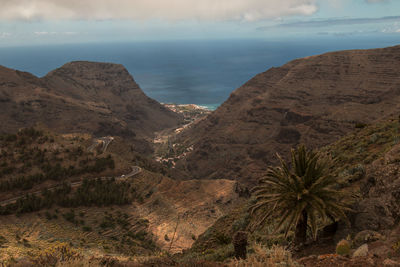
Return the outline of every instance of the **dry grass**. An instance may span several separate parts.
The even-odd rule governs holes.
[[[70,261],[81,260],[82,258],[81,254],[76,250],[70,247],[68,244],[64,243],[60,243],[48,248],[43,251],[38,255],[32,259],[34,263],[35,263],[40,266],[54,266],[59,263],[61,263],[65,261]]]
[[[292,258],[291,253],[284,248],[279,246],[274,246],[270,249],[263,246],[259,244],[254,244],[252,247],[255,253],[250,254],[246,260],[235,260],[231,261],[228,265],[230,267],[274,267],[276,266],[283,267],[302,266],[295,262]]]

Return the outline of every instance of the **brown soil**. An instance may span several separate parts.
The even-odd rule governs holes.
[[[150,230],[154,235],[158,237],[158,244],[164,249],[171,252],[178,252],[191,247],[197,237],[207,229],[221,216],[225,214],[239,201],[237,193],[235,192],[236,182],[228,180],[196,180],[178,181],[168,178],[160,176],[156,176],[144,173],[136,182],[136,183],[146,187],[138,190],[144,190],[148,192],[152,192],[148,198],[138,208],[139,214],[150,221]],[[153,177],[151,182],[149,177]],[[176,232],[174,236],[175,228]]]

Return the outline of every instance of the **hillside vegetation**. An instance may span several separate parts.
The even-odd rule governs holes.
[[[89,135],[77,134],[60,135],[38,128],[27,128],[12,134],[1,135],[0,144],[0,166],[1,173],[0,184],[3,184],[0,202],[0,263],[8,263],[26,261],[33,263],[59,261],[70,256],[75,260],[94,258],[99,261],[129,261],[133,259],[145,262],[153,258],[158,259],[159,253],[174,253],[190,247],[197,237],[239,200],[237,182],[226,180],[192,180],[184,181],[175,179],[175,172],[150,159],[135,152],[130,145],[120,138],[114,138],[105,151],[97,139]],[[134,166],[141,167],[141,172],[131,178],[127,176]],[[55,256],[47,257],[45,252]],[[113,255],[104,259],[106,254]]]
[[[398,118],[391,118],[369,125],[359,125],[355,130],[338,141],[319,150],[320,154],[328,154],[334,159],[334,165],[331,171],[338,181],[338,187],[352,195],[352,206],[353,212],[347,212],[351,222],[349,226],[343,222],[339,222],[337,230],[333,232],[326,232],[328,228],[324,229],[327,224],[320,222],[317,242],[309,243],[305,249],[297,253],[297,257],[313,254],[335,253],[336,242],[343,238],[348,238],[353,250],[366,242],[369,246],[371,255],[376,254],[375,264],[380,264],[388,257],[397,260],[400,256],[398,245],[400,239],[398,223],[400,219],[400,204],[399,200],[400,184],[400,134],[399,130],[400,124]],[[254,202],[251,198],[246,204],[242,204],[225,216],[221,218],[200,237],[196,241],[188,255],[192,255],[224,261],[233,256],[232,237],[239,230],[249,231],[253,220],[249,213],[249,208]],[[250,242],[257,242],[269,246],[276,244],[287,246],[292,242],[293,232],[289,233],[289,237],[285,238],[283,232],[274,233],[275,225],[281,218],[275,218],[268,221],[262,229],[252,232],[249,238]],[[317,262],[316,258],[314,261],[305,261],[310,267]],[[312,240],[311,231],[308,238]]]
[[[98,155],[87,150],[84,144],[86,140],[78,135],[71,138],[67,138],[32,128],[28,128],[21,130],[15,134],[8,134],[0,135],[0,190],[3,198],[10,195],[3,192],[10,193],[17,191],[27,192],[34,188],[39,188],[46,185],[57,184],[82,177],[98,177],[107,175],[109,176],[117,174],[121,170],[116,170],[115,162],[111,154],[105,155]]]

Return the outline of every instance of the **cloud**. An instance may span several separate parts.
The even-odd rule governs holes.
[[[400,23],[397,23],[397,22],[392,25],[388,26],[381,30],[382,33],[400,33]]]
[[[42,36],[51,34],[55,34],[53,33],[52,33],[44,31],[37,31],[33,33],[38,36]]]
[[[381,31],[375,30],[359,30],[355,31],[347,31],[341,32],[337,31],[329,32],[318,32],[317,35],[331,35],[341,37],[346,37],[358,35],[369,35],[374,34],[381,33]]]
[[[0,38],[6,38],[11,36],[11,33],[5,32],[0,32]]]
[[[389,2],[389,0],[365,0],[366,3],[382,3]]]
[[[396,22],[400,21],[400,16],[385,16],[387,17],[373,18],[335,18],[323,20],[315,20],[301,21],[285,23],[278,24],[273,26],[259,27],[258,30],[267,30],[271,28],[282,27],[280,28],[302,27],[306,28],[319,27],[327,27],[341,25],[355,25],[360,24],[379,23]]]
[[[317,0],[84,0],[0,0],[0,20],[44,20],[73,19],[96,20],[121,19],[144,20],[152,19],[171,20],[187,20],[187,19],[220,21],[223,20],[230,20],[251,21],[290,15],[311,15],[317,11]]]
[[[382,29],[381,32],[384,33],[400,33],[400,29],[396,29],[386,28],[384,29]]]
[[[75,32],[56,32],[40,31],[36,31],[32,33],[36,36],[43,36],[60,35],[75,35],[79,33]]]

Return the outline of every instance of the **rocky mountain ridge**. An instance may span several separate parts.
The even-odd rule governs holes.
[[[300,143],[304,143],[309,147],[315,148],[331,143],[352,130],[358,125],[369,123],[386,116],[400,113],[400,46],[381,49],[340,51],[294,60],[278,68],[272,68],[258,75],[233,92],[227,100],[213,113],[181,134],[179,141],[188,147],[193,145],[194,149],[185,159],[178,162],[177,167],[185,170],[197,178],[221,178],[236,179],[249,184],[254,184],[270,164],[275,162],[275,152],[287,155],[290,149]]]
[[[152,99],[146,96],[125,68],[121,65],[115,64],[77,61],[69,63],[51,72],[42,78],[38,78],[31,74],[10,69],[0,66],[0,101],[4,112],[0,113],[0,118],[3,122],[0,131],[5,132],[12,132],[23,127],[28,127],[39,123],[63,133],[72,132],[85,132],[92,133],[98,136],[115,135],[133,139],[150,139],[155,131],[176,126],[182,121],[182,117],[171,111]]]

